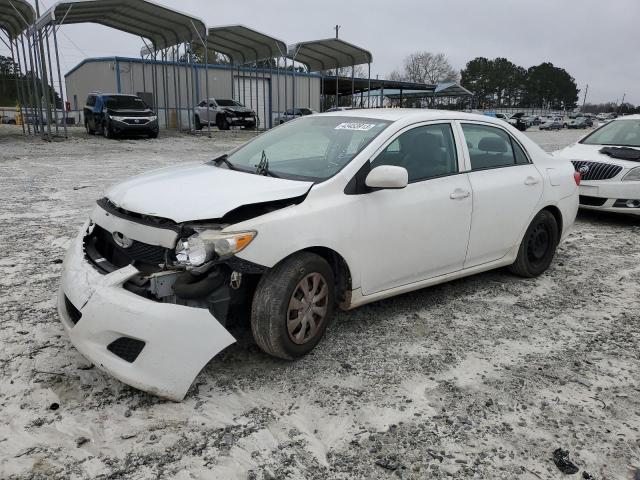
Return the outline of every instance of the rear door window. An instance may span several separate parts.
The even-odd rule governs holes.
[[[472,170],[479,170],[517,165],[530,163],[526,154],[519,144],[512,139],[510,135],[503,130],[499,128],[486,125],[463,123],[462,127],[464,134],[470,157]]]

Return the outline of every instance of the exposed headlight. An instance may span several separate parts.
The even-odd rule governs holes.
[[[640,181],[640,167],[635,167],[629,171],[622,179],[624,181]]]
[[[248,246],[258,233],[253,231],[226,233],[222,233],[216,230],[203,230],[179,241],[175,249],[177,263],[188,266],[200,266],[215,258],[223,259],[228,258],[241,251]]]
[[[157,115],[153,115],[149,117],[149,121],[156,121],[158,119]]]
[[[120,116],[111,116],[109,117],[111,120],[123,122],[124,121],[126,117]]]

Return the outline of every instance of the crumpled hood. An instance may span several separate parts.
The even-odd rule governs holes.
[[[235,107],[219,107],[223,110],[230,113],[239,113],[237,114],[244,113],[249,113],[253,112],[253,110],[247,107],[233,106]]]
[[[556,151],[551,154],[555,157],[571,160],[596,161],[620,166],[624,168],[633,168],[639,166],[638,162],[630,161],[621,159],[613,158],[605,154],[600,153],[600,150],[604,147],[601,145],[589,145],[577,143]]]
[[[105,196],[115,205],[126,210],[140,214],[167,218],[179,223],[187,221],[218,219],[239,206],[297,197],[306,194],[314,183],[275,178],[234,171],[208,164],[197,163],[165,168],[133,177],[109,189]]]

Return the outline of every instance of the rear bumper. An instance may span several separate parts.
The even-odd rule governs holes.
[[[592,210],[596,210],[635,215],[640,215],[640,207],[633,208],[622,206],[620,200],[636,200],[640,201],[640,181],[610,181],[583,181],[579,187],[579,191],[581,198],[580,208]]]
[[[58,312],[62,323],[72,343],[82,355],[101,369],[127,384],[141,390],[176,401],[183,399],[195,377],[211,358],[235,341],[223,326],[210,314],[208,310],[152,301],[131,293],[123,288],[123,283],[139,272],[132,265],[103,276],[85,260],[82,242],[87,225],[71,245],[64,263],[62,279],[58,297]],[[122,337],[145,343],[134,362],[128,361],[106,347]],[[69,303],[76,308],[75,312],[70,311]]]

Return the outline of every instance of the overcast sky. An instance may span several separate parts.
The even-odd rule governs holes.
[[[340,35],[342,39],[366,48],[373,53],[372,74],[382,78],[401,65],[404,57],[413,52],[423,50],[444,53],[456,69],[462,69],[469,60],[475,57],[504,57],[526,68],[547,61],[564,68],[576,79],[582,101],[586,84],[589,84],[587,102],[622,101],[622,95],[626,92],[626,101],[639,105],[640,46],[640,0],[458,0],[454,2],[442,0],[395,0],[390,2],[377,0],[325,0],[321,2],[302,0],[155,0],[162,4],[202,18],[208,26],[224,25],[240,23],[279,38],[287,43],[331,37],[336,23],[341,25]],[[71,25],[63,27],[60,38],[63,70],[67,71],[86,57],[118,55],[138,56],[142,43],[139,38],[95,25]],[[41,0],[41,8],[51,6],[55,0]]]

